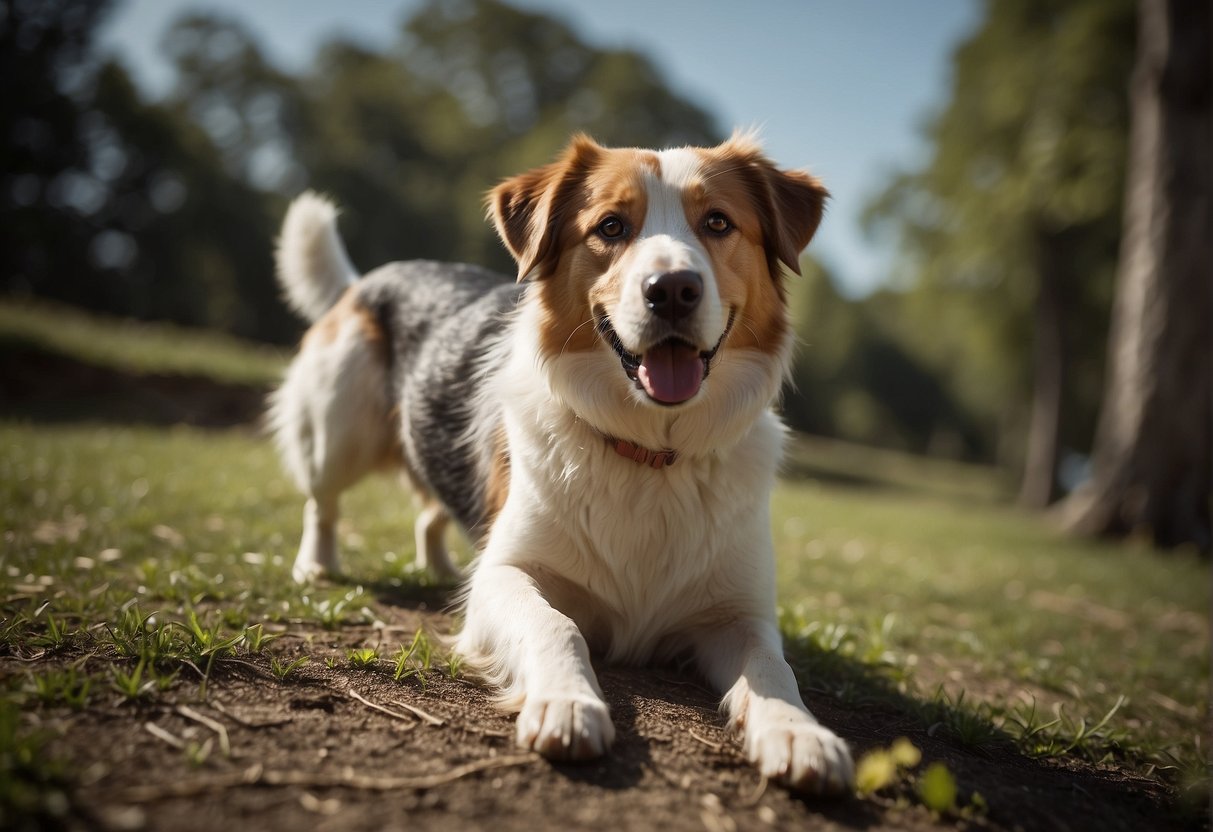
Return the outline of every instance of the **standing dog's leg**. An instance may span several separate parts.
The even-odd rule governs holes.
[[[462,577],[461,571],[452,561],[444,540],[444,534],[450,520],[450,515],[441,503],[432,499],[426,502],[415,523],[416,564],[419,569],[427,569],[440,578],[456,580]]]
[[[292,574],[296,581],[304,582],[337,570],[337,526],[340,494],[371,471],[395,459],[396,444],[387,401],[387,379],[383,345],[384,339],[373,317],[350,292],[321,318],[308,334],[280,389],[274,394],[270,416],[277,442],[287,467],[308,499],[304,512],[302,538]]]
[[[337,495],[326,494],[318,495],[313,491],[313,495],[306,501],[303,517],[303,531],[297,556],[292,569],[292,576],[296,582],[303,583],[324,575],[334,573],[337,568],[336,524],[339,516]]]
[[[521,709],[517,721],[516,744],[554,759],[573,760],[596,758],[606,752],[614,739],[614,728],[591,665],[587,644],[575,621],[552,606],[534,577],[516,566],[485,564],[474,570],[467,600],[467,618],[456,649],[479,667],[490,683],[502,690],[502,705]]]
[[[841,792],[851,787],[854,777],[851,755],[844,741],[819,724],[803,704],[795,677],[782,652],[780,635],[773,622],[749,619],[695,635],[695,654],[705,675],[724,695],[722,705],[731,724],[744,731],[744,750],[763,775],[798,790],[814,792]]]

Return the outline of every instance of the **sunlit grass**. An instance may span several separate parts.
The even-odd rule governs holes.
[[[1035,754],[1071,753],[1098,760],[1108,755],[1133,757],[1143,768],[1190,768],[1201,759],[1209,680],[1209,575],[1207,565],[1191,554],[1162,555],[1145,549],[1075,540],[1061,535],[1040,518],[976,498],[943,498],[903,491],[844,488],[802,481],[785,483],[776,494],[773,512],[785,630],[793,637],[808,627],[811,640],[837,645],[869,664],[884,666],[896,684],[951,711],[974,712]],[[981,726],[957,724],[952,734],[980,735]]]
[[[255,344],[216,332],[185,328],[168,324],[103,318],[68,307],[44,302],[0,300],[0,341],[18,342],[46,351],[63,354],[87,363],[133,372],[191,374],[207,376],[220,381],[267,384],[279,378],[290,354],[288,349]]]
[[[863,489],[794,478],[778,487],[773,510],[783,628],[803,684],[856,707],[892,696],[927,728],[945,732],[962,745],[1014,741],[1024,753],[1122,760],[1143,771],[1152,767],[1178,781],[1200,779],[1209,672],[1208,573],[1196,558],[1066,539],[1036,518],[999,505],[986,490],[970,496],[910,485]],[[283,474],[268,441],[252,433],[98,427],[36,427],[0,425],[0,522],[4,529],[0,595],[0,647],[55,651],[84,638],[104,638],[115,664],[108,676],[24,679],[16,686],[37,699],[75,708],[101,693],[139,699],[153,695],[186,660],[205,674],[207,660],[222,661],[226,651],[259,652],[267,636],[256,625],[304,622],[331,629],[378,618],[375,586],[413,587],[430,579],[413,571],[412,503],[393,478],[372,478],[348,494],[340,534],[348,581],[301,591],[289,579],[303,500]],[[430,670],[420,635],[411,645],[365,659],[400,679]],[[269,646],[275,674],[284,678],[306,664]],[[362,655],[342,656],[339,664],[358,664]]]

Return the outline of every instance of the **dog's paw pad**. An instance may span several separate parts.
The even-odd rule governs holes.
[[[606,753],[614,739],[614,729],[605,702],[587,697],[529,697],[518,716],[517,723],[517,743],[519,747],[536,751],[549,759],[566,761],[595,759]]]
[[[746,745],[748,756],[764,776],[797,791],[820,794],[837,794],[851,791],[854,783],[854,769],[851,755],[846,743],[832,732],[817,723],[807,722],[778,723],[748,733]]]

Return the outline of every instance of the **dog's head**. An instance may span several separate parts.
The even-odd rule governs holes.
[[[717,147],[661,150],[605,149],[586,137],[576,137],[557,162],[502,182],[489,196],[490,213],[503,240],[519,265],[519,279],[531,279],[543,312],[539,330],[540,351],[546,363],[577,356],[577,374],[596,387],[592,395],[597,410],[609,399],[674,411],[693,409],[730,391],[712,392],[728,385],[726,369],[732,355],[763,363],[773,382],[762,385],[763,408],[776,393],[788,359],[789,330],[782,267],[799,273],[798,256],[819,225],[827,192],[807,173],[778,170],[749,137],[735,136]]]

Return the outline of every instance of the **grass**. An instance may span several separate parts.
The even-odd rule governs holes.
[[[802,684],[848,703],[893,702],[931,732],[943,731],[966,746],[1012,743],[1027,755],[1116,762],[1197,791],[1207,782],[1206,749],[1210,588],[1207,564],[1189,555],[1070,540],[1005,504],[1006,482],[988,470],[802,438],[793,443],[788,477],[777,490],[772,509],[783,631]],[[102,695],[137,702],[190,678],[203,698],[212,669],[226,660],[268,654],[271,674],[284,681],[315,658],[277,653],[269,627],[306,623],[329,629],[375,621],[383,592],[413,591],[431,580],[413,569],[410,500],[390,478],[370,479],[348,494],[339,531],[348,580],[301,594],[288,578],[303,506],[266,440],[251,433],[107,426],[0,423],[0,656],[93,652],[109,659],[104,674],[73,665],[42,671],[29,664],[0,677],[0,805],[40,807],[39,800],[62,801],[63,769],[37,755],[45,737],[20,717],[22,707],[80,710]],[[81,315],[62,326],[61,312],[0,302],[0,333],[131,369],[200,372],[223,378],[263,382],[280,372],[277,351],[250,351],[238,342],[134,324],[107,325]],[[458,656],[439,657],[422,631],[391,654],[364,646],[324,662],[334,668],[362,667],[400,680],[440,670],[457,676]]]
[[[145,373],[193,374],[208,376],[220,381],[260,384],[272,382],[280,377],[290,353],[287,349],[255,344],[215,332],[157,323],[106,320],[69,307],[42,301],[18,301],[0,299],[0,342],[20,343],[47,351],[80,357],[89,363],[122,370]]]
[[[1061,536],[1039,519],[978,496],[964,498],[897,490],[858,490],[794,480],[778,489],[773,508],[784,630],[809,658],[805,683],[813,685],[816,670],[843,696],[877,696],[890,690],[914,692],[922,702],[921,719],[941,726],[966,744],[978,745],[1009,737],[1028,753],[1046,756],[1070,754],[1093,760],[1122,759],[1147,771],[1167,770],[1190,785],[1205,778],[1203,736],[1209,683],[1208,565],[1189,554],[1160,555],[1145,549],[1080,541]],[[882,684],[837,673],[820,657],[826,650],[853,656],[874,669]]]

